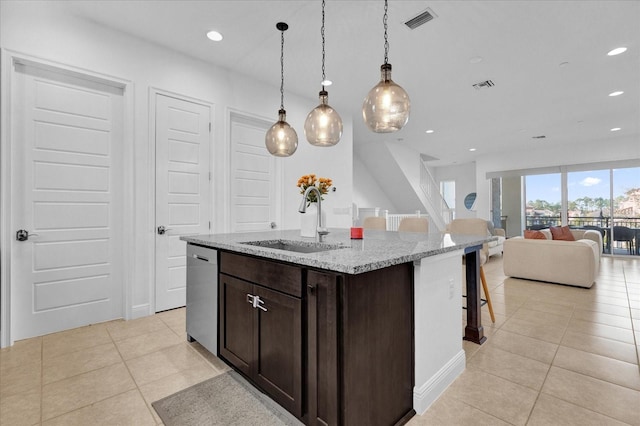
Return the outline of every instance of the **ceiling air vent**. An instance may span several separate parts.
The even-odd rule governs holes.
[[[476,90],[480,90],[480,89],[493,87],[495,85],[492,80],[487,80],[472,85]]]
[[[431,9],[427,8],[426,10],[420,13],[416,16],[412,18],[405,22],[406,26],[413,30],[422,25],[430,21],[436,17],[435,13]]]

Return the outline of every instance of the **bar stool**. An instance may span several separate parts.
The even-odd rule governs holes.
[[[483,219],[472,218],[470,219],[454,219],[449,225],[449,230],[451,234],[489,236],[487,221]],[[483,266],[489,258],[488,253],[488,245],[485,243],[480,251],[480,275],[483,291],[484,291],[486,304],[488,308],[492,322],[495,323],[495,317],[487,284]]]
[[[372,216],[364,218],[363,223],[363,228],[365,229],[369,229],[386,230],[386,218],[382,217],[379,217]]]
[[[398,227],[398,232],[419,232],[428,233],[428,219],[423,217],[404,217],[401,221]]]

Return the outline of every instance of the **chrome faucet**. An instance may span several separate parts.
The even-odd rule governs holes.
[[[313,186],[309,186],[305,191],[302,198],[302,201],[299,208],[299,213],[306,213],[306,209],[307,197],[311,191],[315,191],[317,196],[317,217],[318,215],[316,233],[318,243],[319,242],[323,242],[323,236],[327,235],[330,232],[322,226],[321,193],[317,187]]]

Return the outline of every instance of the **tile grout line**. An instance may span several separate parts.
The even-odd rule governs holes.
[[[502,377],[480,368],[479,370],[485,373],[500,379],[536,392],[536,398],[530,409],[525,422],[525,426],[529,421],[529,420],[538,400],[545,381],[552,364],[550,363],[545,377],[539,390],[534,389],[530,387],[504,377]],[[498,332],[506,324],[508,320],[514,317],[525,305],[530,300],[535,300],[530,296],[526,296],[525,302],[519,306],[511,315],[505,315],[507,318],[503,324],[498,327],[492,335]],[[464,401],[461,401],[454,397],[455,399],[494,417],[499,419],[507,423],[511,423],[506,420],[496,416],[472,405],[468,404]],[[524,358],[539,361],[519,354],[504,350],[516,356],[521,356]],[[472,355],[469,359],[473,358],[482,348],[478,350]],[[531,337],[515,332],[513,333],[516,334],[527,337]],[[490,344],[490,340],[488,336],[486,344]],[[556,349],[556,354],[560,345],[558,345]],[[505,284],[503,280],[503,288]],[[541,339],[534,339],[542,341]],[[575,310],[575,307],[571,308]],[[566,325],[565,327],[565,333],[566,331]],[[555,359],[555,352],[554,357]]]
[[[626,292],[627,296],[627,300],[631,323],[632,336],[634,341],[634,345],[636,349],[636,359],[638,367],[640,374],[640,352],[639,354],[640,348],[639,343],[636,337],[636,333],[633,318],[633,312],[631,306],[631,301],[629,293],[629,288],[626,276],[626,268],[623,262],[622,268],[625,285]]]
[[[40,422],[38,423],[42,424],[43,422],[44,395],[44,338],[40,336],[40,346],[41,368],[41,374],[40,381],[41,379],[40,388]]]
[[[102,402],[114,397],[121,395],[134,389],[131,389],[94,401],[88,404],[60,414],[56,416],[46,420],[47,421],[53,420],[69,414],[75,412],[79,411],[87,407],[93,406],[94,404]],[[140,393],[140,396],[144,399],[141,394],[140,390],[138,389],[137,384],[132,375],[113,338],[107,327],[105,327],[105,331],[106,331],[120,357],[120,358],[132,380],[136,386],[136,390]],[[80,375],[99,370],[103,368],[108,367],[116,364],[111,364],[111,365],[92,370],[62,379],[58,380],[64,380],[72,377],[76,377]],[[42,405],[41,407],[41,425],[43,422]],[[84,348],[72,352],[76,352],[89,348]],[[153,415],[151,414],[151,415],[153,419]],[[146,400],[145,403],[146,406]]]
[[[548,378],[551,369],[554,365],[554,362],[563,340],[568,330],[569,324],[574,315],[576,308],[575,304],[573,304],[571,314],[565,326],[564,331],[558,343],[553,356],[551,359],[550,363],[537,395],[534,403],[530,411],[525,424],[528,424],[530,419],[543,391],[544,386]]]
[[[152,420],[157,424],[155,417],[152,411],[152,407],[147,402],[143,395],[141,390],[131,371],[127,362],[124,358],[117,344],[108,328],[106,330],[110,338],[128,373],[135,386],[136,390],[144,402],[150,415]]]

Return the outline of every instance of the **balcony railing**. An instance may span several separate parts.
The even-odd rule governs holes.
[[[609,228],[612,224],[615,226],[624,226],[632,228],[640,228],[640,217],[614,217],[613,219],[608,217],[603,218],[595,217],[568,217],[568,224],[570,227],[581,228],[585,226],[595,226],[603,228]],[[561,216],[526,216],[526,229],[540,229],[547,228],[550,226],[561,226]]]
[[[640,217],[575,217],[568,217],[568,224],[571,228],[582,229],[592,229],[600,231],[603,236],[603,252],[610,254],[625,254],[640,255]],[[547,228],[551,226],[560,226],[562,221],[560,216],[526,216],[526,229],[533,230],[537,230]],[[611,238],[613,227],[624,227],[630,229],[625,231],[634,236],[629,240],[622,241],[615,236],[620,234],[618,230],[613,230],[613,238]],[[616,247],[616,245],[624,245],[624,247]]]

